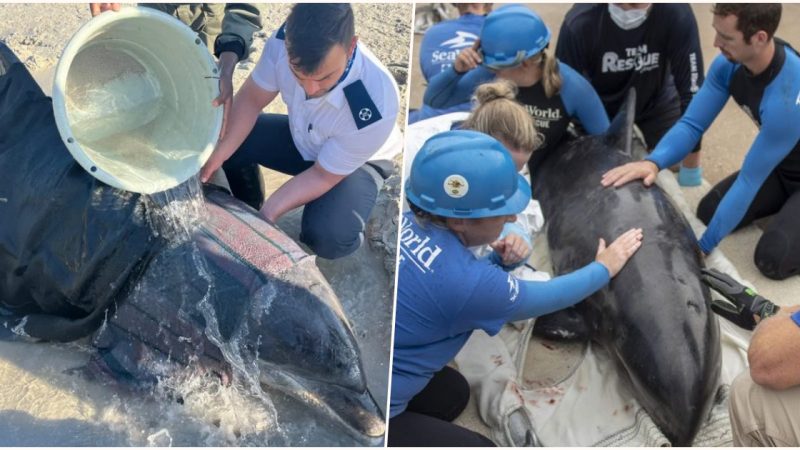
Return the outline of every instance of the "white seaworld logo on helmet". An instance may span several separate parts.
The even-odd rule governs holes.
[[[457,174],[453,174],[445,178],[443,187],[447,195],[453,198],[460,198],[464,196],[468,193],[469,189],[469,185],[466,179],[462,176]]]

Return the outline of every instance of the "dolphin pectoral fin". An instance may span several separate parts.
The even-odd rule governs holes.
[[[553,313],[538,317],[535,322],[531,333],[535,336],[550,340],[559,341],[579,341],[584,342],[589,340],[590,335],[590,331],[588,326],[582,315],[574,308],[570,307]]]

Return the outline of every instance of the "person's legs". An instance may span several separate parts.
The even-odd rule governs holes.
[[[468,403],[470,395],[470,387],[465,377],[453,368],[446,366],[435,374],[423,390],[418,393],[409,403],[406,411],[415,412],[450,422],[459,416]]]
[[[469,401],[470,389],[466,380],[456,369],[445,367],[435,374],[424,389],[409,402],[406,411],[391,419],[389,425],[388,446],[472,447],[477,446],[494,446],[494,443],[483,435],[450,423],[461,414]]]
[[[729,405],[729,410],[732,428],[734,446],[747,446],[751,447],[766,446],[786,446],[797,447],[800,443],[800,387],[796,387],[780,391],[768,389],[754,383],[748,370],[735,379],[731,386]]]
[[[668,94],[662,94],[660,103],[636,119],[636,123],[642,132],[649,150],[653,150],[663,137],[681,117],[680,100],[674,87],[669,88],[675,92]],[[686,186],[695,186],[701,184],[700,153],[701,145],[699,141],[690,154],[685,157],[681,164],[683,168],[679,176],[680,184]]]
[[[798,217],[800,217],[800,191],[796,191],[788,199],[777,214],[773,217],[765,228],[762,236],[759,240],[754,253],[754,262],[763,275],[772,279],[781,280],[800,273],[800,227],[798,227]]]
[[[265,188],[258,165],[263,166],[290,175],[296,175],[313,165],[313,161],[305,161],[299,153],[294,144],[289,127],[288,116],[276,114],[261,114],[258,118],[254,128],[236,152],[223,164],[223,168],[234,196],[243,201],[255,209],[260,210],[264,200]]]
[[[413,412],[406,411],[389,420],[387,446],[392,447],[492,447],[496,445],[485,436],[465,428],[437,418]]]
[[[777,175],[773,172],[762,185],[742,219],[734,231],[752,223],[754,220],[774,214],[780,210],[786,200],[786,193]],[[697,217],[708,226],[722,199],[736,180],[739,171],[724,179],[712,188],[701,200],[697,208]]]
[[[329,191],[305,206],[302,219],[300,241],[309,246],[316,255],[328,259],[334,259],[346,256],[357,250],[363,242],[366,223],[375,204],[378,192],[384,180],[372,166],[366,164],[346,177]]]
[[[680,106],[679,100],[677,96],[672,98],[665,98],[665,100],[648,111],[644,112],[641,116],[636,118],[635,122],[641,131],[645,139],[649,151],[655,148],[662,138],[681,117]],[[699,144],[692,152],[698,152],[700,148]]]

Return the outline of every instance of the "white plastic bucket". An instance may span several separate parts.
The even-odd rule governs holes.
[[[69,41],[56,68],[53,95],[55,119],[63,141],[76,161],[94,177],[114,187],[140,193],[155,193],[174,187],[198,173],[216,145],[222,122],[222,107],[214,108],[211,103],[218,94],[217,67],[207,48],[190,28],[171,16],[148,8],[127,7],[118,12],[106,12],[87,22]]]

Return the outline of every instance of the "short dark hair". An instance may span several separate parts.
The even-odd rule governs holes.
[[[286,21],[285,28],[286,44],[290,63],[303,73],[308,74],[315,72],[329,51],[337,44],[341,44],[347,50],[355,34],[353,12],[350,4],[299,3],[294,5]]]
[[[723,16],[733,15],[737,17],[737,29],[742,32],[746,43],[750,44],[751,39],[754,34],[761,30],[765,31],[768,35],[768,39],[772,39],[780,21],[783,6],[779,3],[717,3],[712,6],[712,13],[719,16]]]

